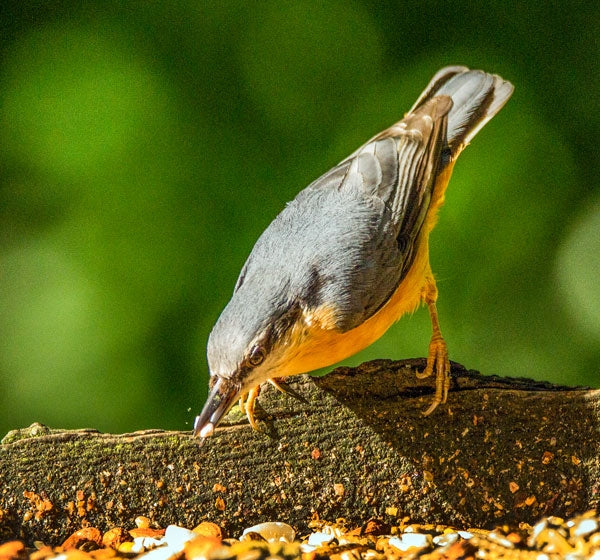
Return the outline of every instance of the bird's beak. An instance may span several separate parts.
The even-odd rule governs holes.
[[[193,436],[203,438],[209,437],[213,432],[215,428],[224,417],[235,402],[239,397],[240,392],[237,384],[228,379],[219,377],[216,381],[211,390],[201,413],[195,418]]]

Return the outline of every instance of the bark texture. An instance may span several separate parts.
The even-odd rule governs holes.
[[[484,376],[453,363],[453,384],[448,405],[442,405],[429,417],[421,416],[433,395],[433,380],[417,381],[413,373],[424,366],[422,359],[397,362],[378,360],[353,368],[339,368],[323,378],[300,376],[289,383],[299,398],[279,394],[269,386],[261,393],[257,411],[263,433],[254,433],[236,409],[202,446],[187,432],[147,431],[113,436],[90,430],[52,430],[38,424],[8,433],[0,447],[0,542],[14,538],[57,544],[85,523],[103,530],[117,526],[131,528],[136,515],[148,516],[161,526],[176,523],[191,528],[204,519],[219,523],[234,537],[243,528],[264,520],[286,521],[302,531],[313,517],[331,520],[342,517],[356,525],[376,516],[394,524],[407,516],[411,521],[486,528],[505,523],[533,522],[548,514],[564,516],[598,507],[600,487],[599,458],[600,390],[569,388],[531,381]]]

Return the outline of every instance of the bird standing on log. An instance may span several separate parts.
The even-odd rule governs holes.
[[[211,391],[194,427],[194,435],[207,438],[237,400],[255,430],[254,405],[262,383],[269,381],[282,390],[280,379],[335,364],[374,343],[399,317],[425,303],[428,308],[433,328],[426,365],[419,378],[435,375],[435,394],[425,416],[446,401],[450,385],[450,365],[447,346],[440,329],[436,307],[438,292],[429,261],[429,234],[434,227],[456,159],[479,130],[501,109],[513,92],[513,85],[498,76],[456,65],[440,69],[405,117],[367,142],[347,158],[301,191],[262,233],[242,269],[231,298],[213,328],[207,344]]]

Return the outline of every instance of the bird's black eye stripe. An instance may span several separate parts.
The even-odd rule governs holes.
[[[252,367],[256,367],[260,365],[264,360],[266,356],[266,352],[265,348],[259,345],[255,345],[252,349],[248,357],[248,362]]]

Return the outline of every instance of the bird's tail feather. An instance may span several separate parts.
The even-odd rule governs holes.
[[[446,95],[452,98],[453,105],[448,114],[448,126],[447,130],[448,146],[455,157],[488,121],[500,110],[512,94],[514,88],[512,84],[499,76],[486,73],[480,70],[470,70],[463,66],[449,66],[437,72],[412,108],[411,113],[435,96]]]

